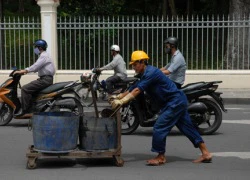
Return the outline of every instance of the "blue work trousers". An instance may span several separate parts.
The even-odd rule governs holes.
[[[184,99],[184,101],[178,104],[170,104],[172,105],[167,104],[162,110],[160,115],[157,120],[154,126],[153,132],[152,147],[151,151],[154,152],[161,153],[165,153],[166,142],[166,138],[169,133],[174,126],[176,125],[179,130],[191,141],[196,148],[198,147],[199,143],[204,142],[199,133],[192,123],[189,114],[187,110],[187,105],[185,101]]]

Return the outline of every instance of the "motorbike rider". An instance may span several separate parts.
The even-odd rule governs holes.
[[[22,106],[18,113],[14,115],[14,117],[18,117],[22,116],[27,113],[31,105],[32,95],[33,95],[39,91],[53,84],[53,77],[55,73],[55,66],[50,56],[46,51],[47,47],[47,43],[44,39],[40,39],[34,42],[34,53],[39,56],[37,60],[34,64],[29,67],[28,67],[23,70],[15,71],[14,74],[21,74],[23,75],[32,72],[38,72],[38,74],[39,78],[23,86],[22,85],[21,94],[21,106]]]
[[[132,87],[127,91],[111,98],[110,97],[110,101],[112,109],[116,109],[132,100],[137,96],[144,91],[156,100],[161,110],[158,118],[153,128],[152,147],[151,151],[159,154],[156,157],[147,161],[147,165],[160,165],[165,163],[166,161],[165,153],[166,139],[171,129],[175,126],[193,143],[194,147],[199,148],[202,154],[199,158],[193,161],[195,163],[207,162],[211,162],[212,156],[208,150],[202,138],[192,123],[189,115],[187,109],[187,100],[185,94],[174,85],[174,83],[157,68],[148,64],[149,56],[143,51],[134,51],[131,56],[131,60],[130,63],[135,71],[135,73],[139,73],[141,76],[140,81]]]
[[[184,83],[185,79],[186,67],[187,69],[185,59],[182,54],[178,48],[178,39],[175,37],[168,37],[164,42],[165,53],[169,55],[171,55],[171,61],[166,66],[161,68],[161,71],[166,75],[168,75],[171,80],[176,84],[177,88],[179,88],[179,90]]]
[[[126,65],[125,61],[124,61],[122,56],[120,54],[120,47],[117,45],[112,45],[110,50],[112,55],[113,59],[110,63],[98,69],[97,70],[97,71],[110,70],[114,70],[114,75],[107,78],[106,81],[106,88],[109,95],[112,93],[113,85],[117,82],[118,82],[127,78],[127,74]]]

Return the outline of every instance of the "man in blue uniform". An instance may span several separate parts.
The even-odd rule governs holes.
[[[147,54],[143,51],[134,51],[132,54],[130,63],[135,71],[137,73],[141,74],[141,79],[136,85],[132,87],[127,91],[115,97],[115,98],[111,103],[112,108],[115,109],[120,106],[127,103],[132,100],[138,95],[142,92],[145,91],[158,102],[160,109],[160,114],[154,126],[153,133],[152,143],[152,147],[151,151],[159,154],[156,157],[147,161],[147,165],[160,165],[166,163],[165,150],[166,142],[166,138],[172,128],[175,126],[186,136],[188,137],[195,147],[200,149],[202,154],[199,158],[193,161],[194,163],[207,162],[211,162],[212,158],[211,154],[208,150],[203,140],[198,132],[193,125],[189,116],[187,109],[187,100],[185,95],[182,91],[178,90],[174,83],[157,68],[146,64],[149,58]]]

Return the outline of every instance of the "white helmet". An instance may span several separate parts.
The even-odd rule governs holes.
[[[120,51],[120,47],[117,45],[112,45],[111,48],[111,50],[118,52]]]

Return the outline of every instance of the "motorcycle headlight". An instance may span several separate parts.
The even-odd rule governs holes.
[[[90,81],[91,76],[92,75],[88,73],[84,73],[80,76],[81,82],[86,82]]]

